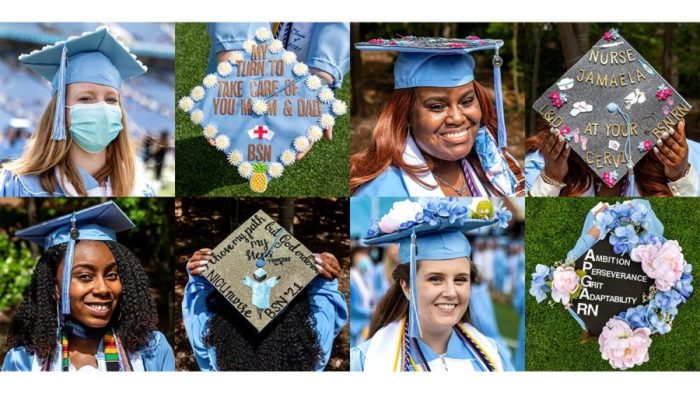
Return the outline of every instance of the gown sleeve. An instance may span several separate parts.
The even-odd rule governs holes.
[[[17,348],[13,348],[8,351],[5,356],[2,367],[2,371],[31,371],[32,367],[32,363],[34,355],[32,355],[23,347],[19,347]]]
[[[503,366],[503,371],[515,371],[510,358],[510,351],[498,340],[490,339],[492,343],[497,349],[499,355]]]
[[[324,353],[324,358],[315,371],[322,371],[329,361],[335,336],[337,336],[348,320],[348,311],[345,296],[339,291],[337,280],[329,281],[321,276],[317,276],[309,285],[309,289],[308,294],[311,311],[315,318],[320,347]]]
[[[26,189],[19,179],[19,177],[8,170],[4,169],[5,170],[0,170],[0,197],[25,197],[32,196]]]
[[[334,80],[332,87],[339,88],[342,84],[343,76],[348,72],[350,63],[349,28],[349,23],[314,23],[311,34],[311,38],[306,62],[309,67],[319,69],[328,73],[333,76]]]
[[[216,55],[221,52],[236,50],[242,49],[243,43],[246,39],[254,36],[257,29],[261,27],[271,28],[269,23],[208,23],[207,30],[211,43],[208,66],[208,72],[214,72],[217,66]]]
[[[364,371],[364,364],[366,355],[366,351],[369,345],[370,340],[368,340],[359,345],[352,348],[350,354],[350,371]]]
[[[207,321],[211,318],[211,314],[207,307],[206,302],[207,296],[214,290],[207,280],[200,276],[192,276],[188,270],[189,279],[185,287],[182,305],[183,320],[187,335],[198,365],[202,371],[211,371],[215,370],[215,359],[210,359],[210,353],[207,346],[203,342],[203,334]]]
[[[152,340],[153,347],[143,355],[144,360],[145,371],[175,371],[175,360],[173,350],[166,338],[160,331],[155,331]]]

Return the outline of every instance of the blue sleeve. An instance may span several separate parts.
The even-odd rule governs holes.
[[[503,365],[503,371],[515,371],[510,358],[511,357],[510,352],[502,343],[497,340],[490,340],[496,347],[500,358]]]
[[[537,151],[526,155],[525,160],[525,179],[526,191],[529,191],[532,185],[535,181],[544,167],[544,159],[542,155],[539,151]]]
[[[215,359],[211,359],[208,348],[203,342],[203,334],[207,321],[211,318],[211,314],[206,305],[206,297],[214,290],[207,280],[200,276],[195,276],[189,275],[189,280],[185,287],[182,305],[183,321],[187,334],[190,343],[198,365],[202,371],[210,371],[215,370]]]
[[[352,279],[350,281],[350,317],[351,315],[350,328],[351,340],[354,341],[361,333],[364,328],[368,323],[372,313],[372,309],[363,306],[361,297]]]
[[[351,348],[350,357],[350,371],[364,371],[364,366],[366,351],[369,345],[370,339],[357,346]]]
[[[319,339],[320,346],[324,353],[324,360],[318,366],[316,371],[323,371],[330,358],[334,339],[345,325],[348,319],[348,313],[345,296],[338,289],[338,285],[337,280],[329,281],[321,276],[319,276],[310,282],[308,292],[310,308],[316,322],[316,327]]]
[[[20,180],[18,176],[8,170],[4,169],[0,171],[0,197],[25,197],[32,196],[26,189]]]
[[[216,55],[221,52],[227,51],[238,50],[242,49],[242,45],[245,40],[255,35],[255,31],[261,27],[271,28],[269,23],[208,23],[207,29],[211,44],[208,68],[209,73],[214,72],[217,66]]]
[[[343,76],[348,72],[350,61],[350,46],[349,23],[314,23],[311,34],[311,38],[306,62],[309,67],[316,68],[326,72],[333,76],[334,80],[333,87],[338,88],[342,85]]]
[[[410,196],[403,182],[400,169],[396,167],[390,166],[389,168],[372,180],[364,184],[356,190],[353,197],[358,197],[362,196],[369,197],[408,197]]]
[[[687,140],[689,150],[688,157],[689,163],[693,166],[695,171],[698,176],[700,176],[700,143],[691,140]],[[700,196],[700,184],[699,187],[696,191],[696,196]]]
[[[165,337],[160,331],[155,331],[152,340],[154,346],[151,350],[144,354],[144,366],[146,371],[175,371],[175,360],[173,351],[169,343]]]
[[[6,354],[3,362],[2,371],[31,371],[32,365],[32,361],[34,356],[27,352],[27,350],[23,347],[17,347],[9,350]]]

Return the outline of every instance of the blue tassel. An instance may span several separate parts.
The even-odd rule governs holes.
[[[622,111],[616,103],[609,103],[607,106],[608,111],[612,113],[618,112],[622,117],[625,123],[628,133],[624,148],[624,153],[628,171],[628,180],[627,189],[625,193],[627,197],[634,197],[635,185],[636,187],[633,166],[634,168],[632,153],[631,130],[631,120],[628,114]]]
[[[70,286],[73,263],[76,242],[79,236],[79,233],[76,227],[76,217],[74,212],[71,221],[71,226],[70,239],[67,244],[67,248],[64,262],[63,273],[63,278],[61,290],[61,320],[65,321],[65,316],[70,314]]]
[[[416,249],[416,237],[415,230],[413,230],[411,236],[411,240],[409,257],[410,265],[410,292],[411,290],[410,299],[409,322],[409,334],[411,337],[420,338],[422,337],[422,333],[418,316],[417,299],[417,291],[416,276],[417,272]]]
[[[58,141],[66,139],[65,122],[65,97],[66,81],[67,49],[64,43],[63,47],[60,65],[58,73],[57,90],[57,95],[54,120],[53,121],[53,127],[52,140],[56,140]]]
[[[587,329],[585,324],[577,314],[573,311],[571,307],[567,307],[566,309],[568,310],[571,315],[578,323],[583,330],[586,331]]]
[[[503,102],[501,71],[502,59],[498,53],[498,48],[496,48],[496,52],[493,59],[494,71],[494,85],[496,105],[498,125],[498,146],[500,150],[507,146],[507,139],[505,121]]]

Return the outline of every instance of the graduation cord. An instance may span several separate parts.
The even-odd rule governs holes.
[[[462,340],[466,344],[471,347],[474,353],[476,353],[479,358],[487,368],[487,371],[497,371],[496,367],[493,361],[486,352],[479,344],[469,333],[464,327],[458,324],[455,329],[458,335]]]
[[[109,372],[126,371],[132,371],[132,365],[121,344],[121,343],[113,332],[108,332],[103,336],[104,348],[103,346],[106,370]],[[64,331],[61,332],[61,352],[62,356],[61,365],[62,371],[67,372],[70,370],[69,348],[69,342],[67,333]],[[50,360],[48,363],[50,368]]]
[[[474,184],[474,182],[471,176],[471,172],[469,171],[469,167],[470,165],[467,160],[466,158],[463,158],[461,162],[462,169],[469,188],[472,196],[474,197],[478,197],[482,196],[481,194]]]

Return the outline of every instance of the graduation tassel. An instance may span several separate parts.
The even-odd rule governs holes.
[[[58,141],[66,139],[65,120],[65,92],[66,84],[65,86],[67,59],[67,48],[65,44],[63,46],[60,64],[58,74],[57,87],[57,95],[53,125],[52,140],[56,140]]]
[[[494,85],[496,105],[498,124],[498,148],[503,150],[507,145],[507,141],[505,121],[504,113],[501,74],[501,66],[503,63],[502,59],[499,55],[498,47],[496,47],[493,60],[494,72]]]
[[[417,291],[416,276],[417,272],[416,249],[416,237],[415,230],[412,230],[409,256],[410,268],[410,292],[411,290],[410,299],[409,322],[409,335],[412,337],[422,338],[422,333],[418,316],[417,299]]]
[[[628,170],[628,175],[627,188],[624,195],[631,197],[634,196],[635,186],[634,166],[632,154],[631,129],[631,121],[628,115],[620,109],[620,107],[615,103],[609,103],[607,106],[608,111],[612,113],[619,113],[622,117],[627,129],[628,133],[624,148],[624,155]]]
[[[65,258],[63,272],[63,278],[61,290],[61,320],[65,321],[65,316],[70,314],[70,286],[72,269],[73,265],[74,253],[76,242],[79,236],[79,233],[76,227],[76,216],[74,212],[71,218],[71,224],[70,239],[67,244],[67,248]]]

